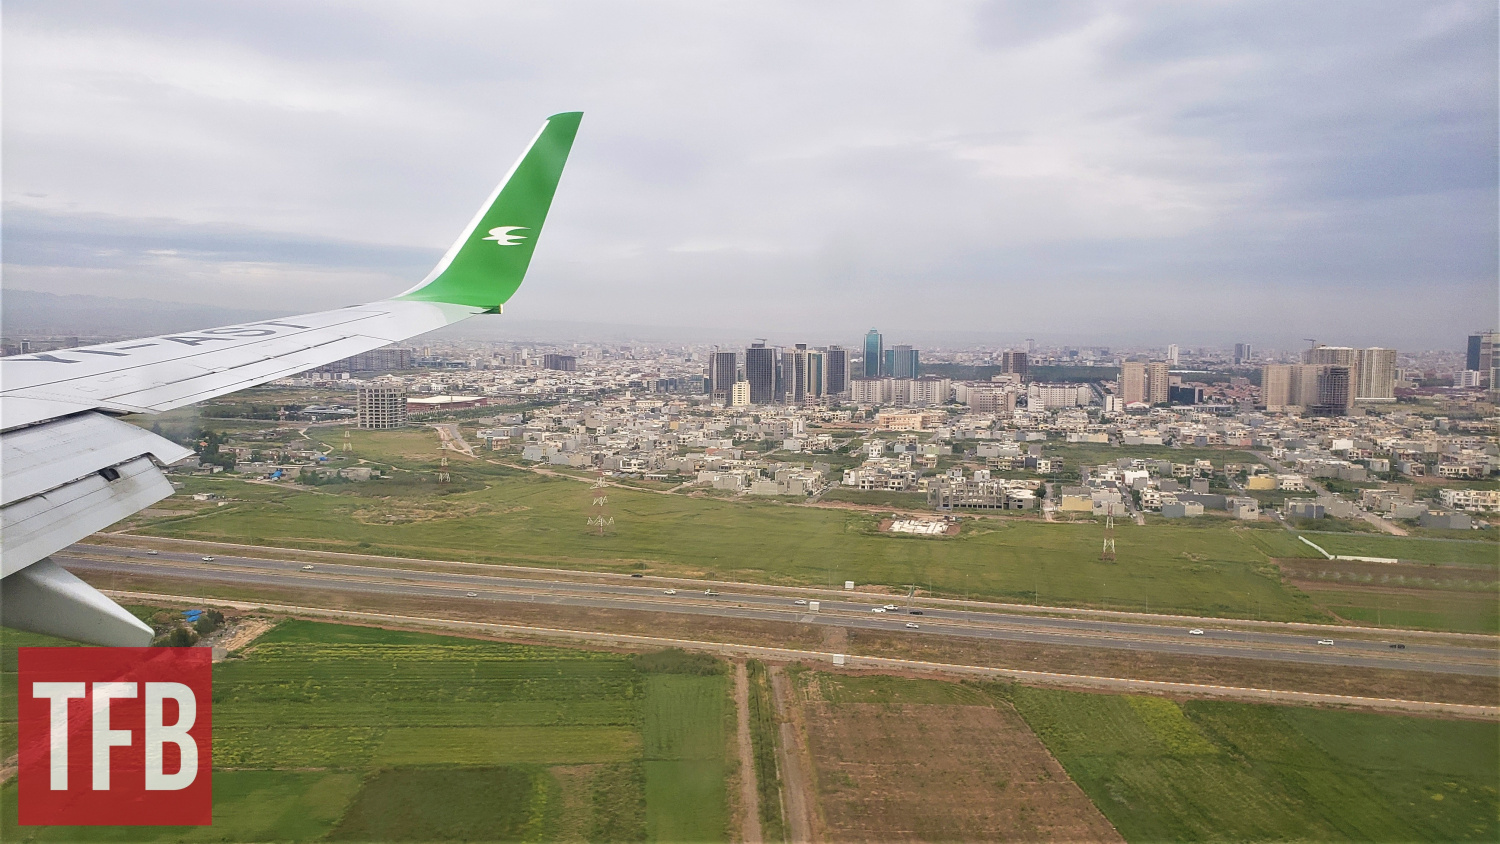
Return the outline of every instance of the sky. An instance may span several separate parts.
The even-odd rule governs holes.
[[[1304,337],[1339,345],[1460,348],[1466,333],[1498,324],[1497,13],[1494,2],[1324,1],[1050,2],[362,2],[130,3],[7,0],[3,37],[3,287],[295,313],[368,301],[404,291],[437,261],[549,113],[586,113],[527,281],[505,310],[520,320],[649,326],[851,342],[872,325],[898,343],[903,333],[1078,343],[1300,346]]]

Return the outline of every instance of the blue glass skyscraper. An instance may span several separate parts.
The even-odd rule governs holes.
[[[884,358],[883,337],[877,330],[872,328],[865,336],[864,347],[864,377],[879,377],[882,373]]]

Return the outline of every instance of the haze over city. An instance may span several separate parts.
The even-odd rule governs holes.
[[[1496,313],[1496,10],[1492,3],[961,4],[766,4],[694,8],[673,4],[260,5],[252,7],[7,3],[5,36],[4,287],[292,313],[365,301],[404,290],[427,271],[546,114],[578,108],[588,115],[527,284],[507,307],[508,316],[579,336],[578,323],[745,338],[768,335],[850,343],[873,323],[919,338],[1042,338],[1072,344],[1202,344],[1297,348],[1305,337],[1354,346],[1459,349],[1467,333],[1491,327]]]

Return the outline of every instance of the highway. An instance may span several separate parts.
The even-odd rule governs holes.
[[[917,636],[940,636],[1093,648],[1099,647],[1210,658],[1237,658],[1312,664],[1500,677],[1500,650],[1399,637],[1399,631],[1356,637],[1332,627],[1327,633],[1215,628],[1207,619],[1196,627],[1100,619],[961,610],[922,604],[876,614],[874,607],[904,602],[891,596],[842,594],[837,598],[820,597],[821,590],[810,590],[807,596],[822,603],[816,614],[784,595],[722,585],[711,595],[678,581],[603,574],[589,581],[532,578],[483,573],[459,573],[343,563],[299,561],[217,554],[210,563],[200,553],[79,545],[52,557],[74,573],[118,573],[177,579],[185,582],[274,587],[333,592],[672,613],[883,630]],[[1323,637],[1332,638],[1334,645],[1317,644]]]

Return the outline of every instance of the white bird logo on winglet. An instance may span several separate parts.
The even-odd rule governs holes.
[[[524,230],[528,227],[514,226],[502,226],[489,229],[489,236],[482,239],[489,241],[494,241],[501,246],[519,245],[525,236],[510,234],[514,231]]]

